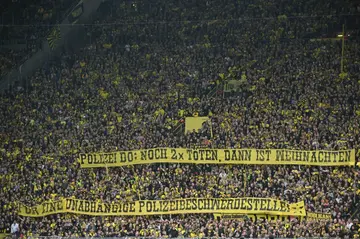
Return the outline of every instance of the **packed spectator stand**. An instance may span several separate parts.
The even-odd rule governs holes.
[[[12,222],[18,221],[23,237],[50,236],[75,237],[233,237],[237,238],[318,237],[358,238],[360,233],[358,217],[360,188],[360,172],[358,167],[324,167],[308,166],[153,164],[111,168],[81,169],[77,160],[78,153],[105,152],[162,147],[185,148],[234,148],[328,150],[358,149],[360,145],[359,44],[356,29],[347,35],[343,53],[340,34],[348,16],[358,13],[354,5],[340,1],[232,1],[210,1],[128,1],[118,4],[117,0],[104,3],[95,21],[87,27],[89,44],[75,52],[63,52],[62,57],[47,64],[30,78],[31,86],[19,91],[9,92],[1,97],[0,216],[0,229],[9,234]],[[193,214],[158,216],[107,216],[99,217],[70,214],[59,214],[36,218],[17,216],[17,206],[21,203],[31,206],[53,199],[70,197],[108,202],[202,197],[206,198],[253,197],[282,199],[291,203],[304,200],[307,210],[331,214],[332,219],[310,220],[273,221],[266,219],[219,219],[210,214]],[[212,120],[198,132],[183,132],[184,118],[192,115],[207,116]],[[229,80],[241,80],[241,91],[224,93],[224,87]],[[342,60],[344,65],[344,72],[340,67]]]

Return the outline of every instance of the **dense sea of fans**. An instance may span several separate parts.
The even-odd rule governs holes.
[[[339,1],[318,1],[305,4],[300,1],[283,1],[227,2],[217,1],[202,2],[151,1],[109,2],[112,14],[99,14],[99,18],[87,29],[92,42],[76,53],[64,52],[60,59],[46,65],[32,76],[30,88],[6,94],[0,98],[0,229],[9,233],[12,222],[17,221],[24,236],[97,236],[188,237],[242,237],[249,238],[288,237],[325,237],[358,238],[360,226],[356,216],[360,193],[360,170],[356,167],[262,166],[236,166],[155,164],[103,169],[80,169],[76,154],[83,152],[100,152],[160,147],[260,148],[317,149],[335,150],[359,148],[360,86],[358,81],[360,53],[357,39],[347,39],[344,54],[344,73],[340,74],[341,40],[317,40],[324,32],[331,31],[344,19],[338,16],[353,12],[351,8]],[[17,204],[35,205],[63,197],[108,201],[202,197],[265,197],[281,199],[291,202],[305,201],[306,210],[332,214],[332,220],[300,220],[284,221],[233,219],[217,219],[210,215],[184,215],[137,217],[96,217],[60,214],[39,218],[19,217],[16,212]],[[183,124],[185,116],[210,116],[211,125],[205,123],[200,131],[184,133]],[[239,80],[242,90],[229,93],[222,91],[228,80]]]

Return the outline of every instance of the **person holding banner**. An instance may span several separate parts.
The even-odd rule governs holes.
[[[19,225],[15,220],[11,226],[11,234],[13,239],[15,239],[19,238],[20,234],[20,230]]]

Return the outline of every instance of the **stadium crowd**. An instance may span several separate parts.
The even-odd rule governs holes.
[[[315,1],[305,5],[300,1],[264,1],[233,3],[218,1],[205,2],[143,1],[124,2],[115,7],[114,2],[106,3],[116,11],[104,18],[99,17],[88,29],[92,39],[90,44],[75,53],[64,52],[60,60],[48,64],[31,77],[31,88],[9,93],[0,98],[1,117],[0,229],[9,232],[11,223],[18,221],[23,236],[99,236],[188,237],[325,237],[358,238],[360,225],[353,213],[357,212],[360,192],[360,170],[356,167],[262,166],[238,166],[153,164],[114,168],[81,169],[76,159],[79,152],[102,152],[159,147],[261,148],[316,149],[336,150],[360,148],[359,127],[360,105],[358,80],[360,53],[357,39],[347,39],[344,53],[346,73],[340,74],[341,40],[314,40],[343,20],[339,15],[353,12],[339,1]],[[17,217],[17,204],[35,205],[62,197],[71,197],[108,202],[150,199],[166,199],[200,197],[269,197],[294,202],[304,200],[308,211],[330,213],[333,219],[315,221],[308,219],[287,221],[224,219],[218,219],[208,215],[184,215],[137,217],[96,217],[61,214],[39,218]],[[210,116],[211,125],[205,124],[199,132],[183,132],[184,117],[193,115]],[[229,80],[238,80],[242,90],[228,93],[222,90]]]
[[[6,42],[11,42],[11,45],[18,42],[22,42],[20,44],[26,44],[25,48],[9,51],[5,48],[1,47],[0,52],[0,76],[5,74],[16,65],[26,60],[39,50],[41,49],[41,45],[44,38],[50,31],[54,24],[61,22],[64,15],[75,2],[70,0],[50,1],[46,0],[38,1],[30,1],[14,0],[9,3],[11,1],[4,0],[1,4],[0,20],[1,24],[0,31],[0,40],[4,40],[0,44],[6,44]]]
[[[38,235],[47,236],[79,237],[129,237],[152,238],[169,238],[173,237],[186,238],[248,238],[304,238],[308,237],[341,238],[357,238],[356,232],[359,228],[358,221],[346,220],[339,220],[335,219],[334,222],[308,220],[306,221],[300,221],[296,219],[290,222],[278,221],[271,221],[260,219],[256,222],[246,219],[222,219],[218,220],[206,215],[196,215],[176,216],[160,218],[151,217],[118,217],[92,218],[80,216],[69,215],[60,219],[59,217],[51,218],[46,218],[40,222],[35,226],[28,218],[21,222],[22,227],[29,231],[36,231]]]

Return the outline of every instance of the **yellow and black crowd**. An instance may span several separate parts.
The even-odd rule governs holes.
[[[133,0],[124,2],[112,1],[105,3],[94,22],[86,28],[91,42],[76,52],[64,52],[60,58],[48,63],[30,78],[31,86],[5,93],[0,99],[0,229],[9,234],[14,221],[19,224],[19,231],[22,237],[50,236],[73,237],[154,237],[291,238],[309,237],[360,238],[360,225],[357,214],[360,196],[360,171],[358,167],[319,167],[315,166],[154,164],[109,168],[81,169],[77,159],[79,153],[104,152],[161,147],[190,148],[235,148],[329,150],[358,149],[360,145],[360,78],[360,61],[359,38],[347,36],[342,59],[342,40],[321,37],[342,25],[346,16],[357,12],[356,6],[343,1],[291,1],[279,0],[233,1],[157,1]],[[247,218],[219,219],[210,214],[193,214],[158,216],[104,216],[100,217],[69,214],[59,214],[36,218],[19,216],[16,209],[20,203],[31,206],[65,197],[111,202],[149,199],[255,197],[281,199],[291,203],[303,200],[308,211],[331,214],[332,219],[254,220]],[[186,116],[206,116],[211,119],[197,132],[184,132],[182,128]],[[224,92],[225,83],[237,79],[240,86],[237,91]],[[345,67],[341,72],[341,61]]]

